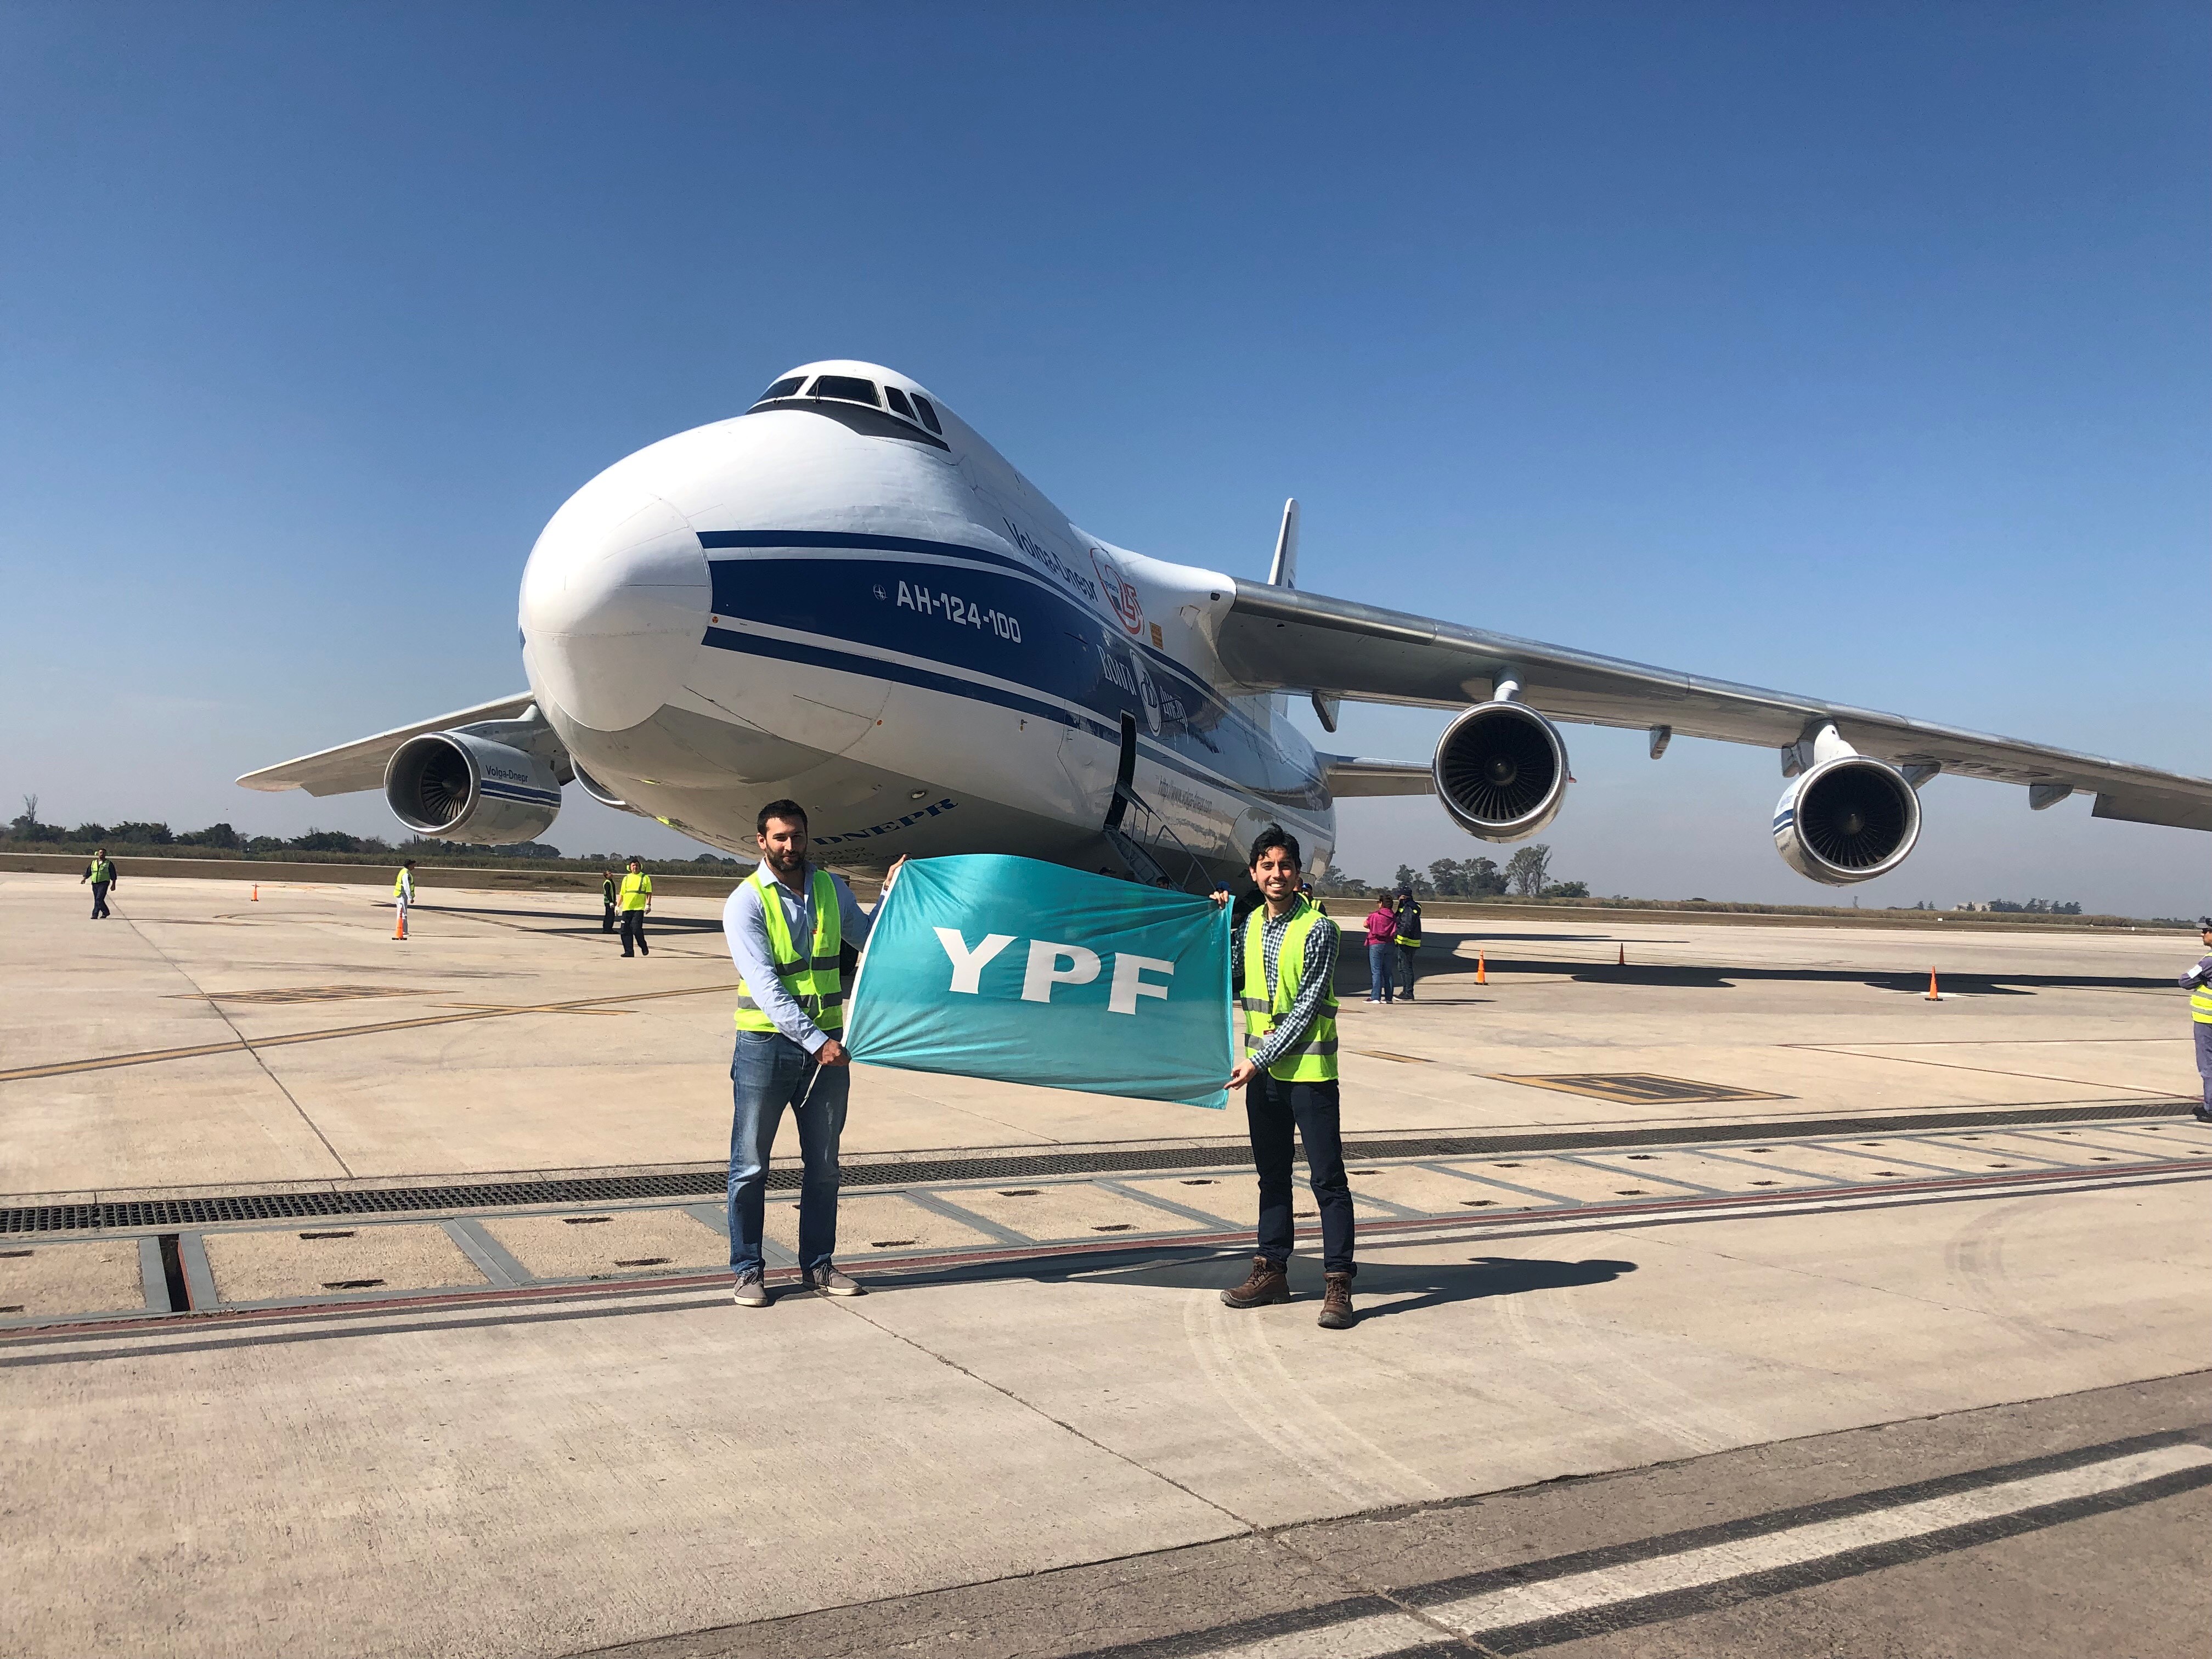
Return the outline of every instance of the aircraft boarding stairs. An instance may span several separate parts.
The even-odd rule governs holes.
[[[1121,751],[1112,800],[1102,827],[1103,836],[1127,870],[1130,878],[1141,884],[1193,893],[1203,893],[1212,885],[1207,873],[1161,815],[1134,791],[1133,783],[1136,750],[1135,723],[1132,715],[1122,715]]]

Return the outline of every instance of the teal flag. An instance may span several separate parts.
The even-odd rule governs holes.
[[[1203,899],[1009,855],[967,855],[911,861],[902,866],[876,916],[849,1008],[845,1040],[855,1060],[865,1063],[1225,1108],[1225,1082],[1233,1065],[1229,908]]]

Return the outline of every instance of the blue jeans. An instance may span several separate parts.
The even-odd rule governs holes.
[[[839,1145],[847,1115],[850,1068],[818,1066],[799,1045],[780,1034],[740,1031],[736,1036],[732,1072],[734,1105],[727,1194],[732,1267],[738,1274],[763,1270],[765,1179],[775,1135],[787,1104],[797,1123],[803,1163],[799,1233],[800,1266],[810,1272],[831,1262],[835,1253]]]
[[[1394,1000],[1393,991],[1395,963],[1394,959],[1397,948],[1394,942],[1370,940],[1367,946],[1370,973],[1369,1000],[1390,1001]]]

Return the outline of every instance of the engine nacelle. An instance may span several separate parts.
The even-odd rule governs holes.
[[[1473,706],[1453,721],[1439,740],[1432,763],[1432,775],[1438,796],[1454,819],[1469,833],[1486,841],[1509,842],[1538,833],[1553,819],[1563,804],[1570,772],[1565,744],[1553,725],[1527,706],[1510,701],[1495,701]]]
[[[550,763],[543,757],[462,731],[421,734],[403,744],[387,763],[384,788],[389,805],[401,822],[423,836],[480,845],[503,845],[532,841],[552,826],[562,803],[561,788]]]
[[[1778,801],[1772,828],[1778,854],[1796,872],[1823,884],[1842,886],[1868,880],[1897,868],[1913,848],[1922,825],[1918,794],[1899,769],[1867,756],[1846,753],[1817,763],[1797,777]]]

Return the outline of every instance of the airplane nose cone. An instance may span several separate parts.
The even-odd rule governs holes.
[[[526,662],[533,689],[581,725],[601,731],[621,732],[648,720],[680,689],[702,639],[711,611],[711,579],[699,539],[682,514],[655,495],[604,480],[586,487],[561,508],[538,538],[526,568],[519,605]]]

